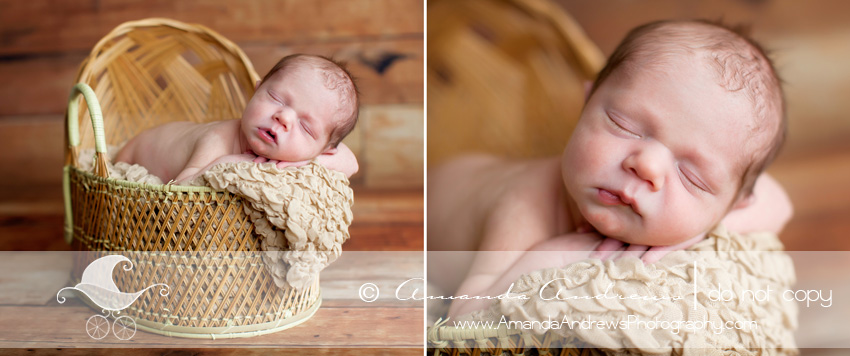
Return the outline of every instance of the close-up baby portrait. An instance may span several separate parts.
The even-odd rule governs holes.
[[[836,108],[844,105],[826,90],[830,87],[850,85],[850,73],[842,65],[847,49],[837,31],[847,22],[824,8],[781,2],[656,2],[492,1],[428,1],[427,313],[429,350],[441,353],[481,351],[493,354],[523,354],[533,349],[561,355],[632,354],[827,354],[850,345],[832,314],[850,310],[839,301],[849,282],[834,272],[846,267],[846,224],[838,215],[847,211],[850,192],[839,184],[849,178],[846,142],[850,124]],[[820,23],[801,19],[803,13],[822,18]]]

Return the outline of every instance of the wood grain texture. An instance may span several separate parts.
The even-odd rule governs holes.
[[[424,329],[423,308],[345,308],[323,307],[309,320],[299,326],[276,333],[243,339],[210,340],[174,338],[138,331],[132,339],[125,341],[110,337],[95,341],[85,333],[85,321],[96,312],[77,301],[68,301],[64,305],[49,307],[15,306],[0,306],[0,348],[32,348],[105,347],[119,348],[132,347],[233,347],[245,346],[290,347],[417,347],[421,345]]]
[[[423,185],[424,161],[421,153],[424,142],[424,108],[420,105],[388,105],[369,107],[361,113],[364,136],[363,161],[366,185],[372,187],[400,188]]]
[[[149,17],[166,17],[189,23],[199,23],[211,28],[234,41],[297,42],[320,42],[360,36],[369,37],[397,37],[421,33],[424,25],[423,2],[419,0],[377,0],[369,1],[323,0],[308,1],[290,0],[277,1],[251,0],[236,2],[225,0],[191,0],[175,2],[166,0],[139,1],[125,0],[110,0],[75,2],[58,2],[47,0],[23,1],[3,0],[0,5],[4,10],[0,16],[0,35],[4,40],[0,49],[0,56],[8,56],[88,50],[98,39],[122,22]]]
[[[422,71],[424,64],[424,41],[420,38],[393,40],[371,39],[366,40],[355,38],[344,42],[324,44],[299,44],[291,46],[278,44],[257,44],[251,43],[241,46],[251,60],[261,77],[283,56],[295,53],[308,53],[324,55],[347,62],[350,70],[356,78],[361,93],[362,105],[409,103],[422,103],[424,99],[424,82]],[[0,78],[5,78],[0,87],[0,116],[51,114],[63,114],[67,105],[67,98],[79,65],[85,57],[86,53],[65,53],[53,56],[38,56],[15,59],[0,59]],[[381,74],[360,57],[374,52],[400,54],[405,56],[393,62]]]
[[[16,117],[0,122],[0,187],[24,187],[30,185],[54,185],[61,184],[61,175],[63,162],[64,128],[61,116],[53,115],[41,115],[26,117]],[[25,192],[14,192],[16,196]]]
[[[120,350],[124,354],[139,356],[153,355],[162,356],[204,356],[208,355],[229,356],[280,355],[306,355],[335,356],[339,355],[390,356],[405,356],[422,355],[423,348],[404,348],[400,347],[390,348],[370,348],[366,347],[350,348],[321,348],[317,347],[307,348],[258,347],[222,348],[153,348],[126,350]],[[54,348],[50,349],[0,349],[0,354],[7,355],[60,355],[74,356],[81,355],[85,356],[114,355],[117,351],[113,349],[71,348]]]

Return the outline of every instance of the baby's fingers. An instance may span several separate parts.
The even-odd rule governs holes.
[[[311,161],[306,160],[304,161],[291,162],[279,161],[277,164],[277,168],[281,169],[287,167],[299,167],[307,164]]]
[[[641,259],[644,263],[649,264],[655,263],[668,254],[676,249],[672,248],[675,246],[654,246],[645,253]]]
[[[252,162],[259,163],[264,163],[268,161],[268,159],[264,157],[260,156],[258,156],[252,160],[254,161]]]
[[[643,255],[649,250],[650,250],[650,246],[644,245],[640,245],[630,244],[622,254],[618,258],[632,257],[639,258]]]
[[[605,260],[611,257],[617,252],[621,250],[624,247],[625,243],[616,239],[610,238],[605,238],[595,250],[590,254],[589,258],[597,258],[603,260]]]

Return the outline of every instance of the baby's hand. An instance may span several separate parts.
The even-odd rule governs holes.
[[[634,257],[639,258],[645,263],[655,263],[672,251],[683,250],[695,244],[705,238],[705,234],[701,234],[697,236],[675,245],[667,246],[652,246],[631,244],[627,244],[619,240],[610,237],[605,239],[595,250],[590,256],[592,258],[598,258],[604,260],[614,258]]]

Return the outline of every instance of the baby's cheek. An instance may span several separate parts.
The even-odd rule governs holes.
[[[572,174],[588,173],[588,171],[592,171],[594,167],[594,163],[599,163],[598,159],[602,158],[597,156],[593,153],[599,151],[593,150],[592,146],[580,144],[568,146],[564,159],[565,169]]]

